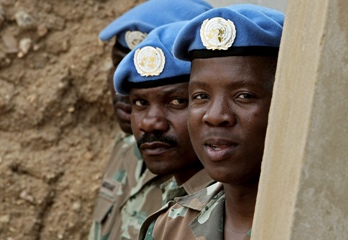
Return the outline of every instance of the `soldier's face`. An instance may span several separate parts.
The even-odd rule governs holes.
[[[158,175],[169,174],[177,174],[180,172],[188,175],[192,166],[201,165],[195,153],[191,144],[187,128],[188,87],[188,83],[180,83],[176,84],[162,86],[151,88],[139,89],[133,88],[130,93],[130,98],[132,105],[131,123],[134,135],[138,143],[139,149],[144,159],[149,170]]]
[[[225,183],[241,183],[257,181],[259,177],[269,110],[271,100],[274,75],[274,70],[270,70],[270,61],[275,67],[275,58],[247,57],[222,57],[224,58],[193,59],[189,89],[189,96],[190,102],[189,106],[188,125],[192,143],[199,158],[212,178]]]
[[[116,119],[117,119],[121,129],[125,132],[131,134],[132,132],[130,121],[131,107],[130,101],[128,96],[124,96],[116,94],[114,89],[113,82],[113,76],[116,69],[121,60],[125,57],[126,53],[120,50],[117,46],[118,45],[114,45],[112,51],[111,57],[112,57],[113,64],[113,68],[110,72],[109,77],[109,87],[112,99],[112,101],[114,108]]]

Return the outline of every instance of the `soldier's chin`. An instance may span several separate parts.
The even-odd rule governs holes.
[[[161,176],[172,174],[173,170],[173,169],[167,166],[162,165],[164,164],[158,163],[148,163],[150,162],[145,160],[147,159],[144,159],[147,167],[151,173]]]
[[[132,130],[130,122],[123,121],[125,122],[119,121],[119,125],[122,131],[129,134],[132,134]]]

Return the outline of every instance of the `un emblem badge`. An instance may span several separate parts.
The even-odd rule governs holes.
[[[211,19],[206,19],[202,24],[200,30],[200,34],[201,40],[206,49],[213,50],[226,50],[231,47],[235,39],[236,35],[236,29],[234,24],[231,20],[227,20],[220,17],[216,17]]]
[[[134,64],[137,71],[141,76],[146,76],[144,77],[153,76],[158,76],[163,71],[165,64],[165,56],[162,50],[162,49],[149,46],[148,46],[141,48],[137,49],[134,55]]]
[[[125,40],[129,49],[133,49],[141,42],[146,38],[147,34],[139,31],[127,31],[125,35]]]

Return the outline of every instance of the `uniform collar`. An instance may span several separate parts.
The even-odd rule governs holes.
[[[208,203],[212,201],[211,200],[215,198],[220,197],[221,194],[224,194],[223,189],[223,187],[221,183],[215,183],[205,188],[203,188],[199,191],[193,194],[189,195],[179,198],[175,199],[179,204],[188,208],[193,209],[199,211],[203,210]]]

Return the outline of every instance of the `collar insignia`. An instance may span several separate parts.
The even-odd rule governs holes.
[[[162,50],[162,49],[149,46],[148,46],[141,48],[137,49],[134,55],[134,64],[137,71],[141,76],[146,76],[144,77],[153,76],[158,76],[163,71],[165,63],[165,56]]]
[[[147,34],[139,31],[127,31],[125,35],[125,40],[129,48],[130,49],[132,50],[133,49],[141,42],[146,38]]]
[[[207,19],[201,24],[200,34],[201,40],[206,49],[211,50],[226,50],[231,47],[235,39],[236,35],[236,29],[234,24],[231,20],[227,20],[223,18],[219,17],[215,17],[211,19]]]

